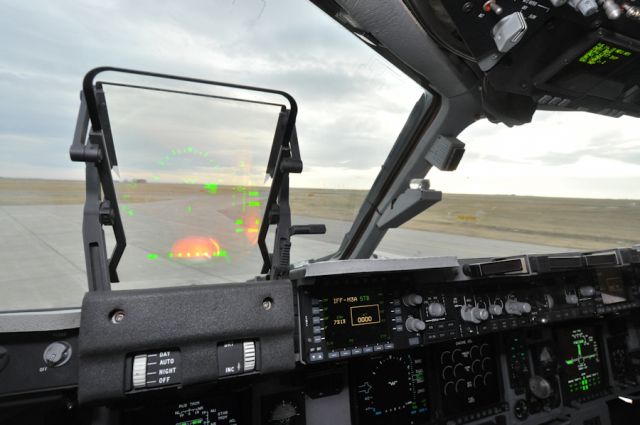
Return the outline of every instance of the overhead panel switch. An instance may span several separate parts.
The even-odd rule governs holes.
[[[527,24],[524,15],[520,12],[515,12],[503,18],[493,27],[492,32],[493,39],[499,52],[504,53],[509,51],[520,42],[527,30]]]

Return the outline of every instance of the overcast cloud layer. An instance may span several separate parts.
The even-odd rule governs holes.
[[[310,187],[368,188],[422,89],[377,56],[374,52],[305,0],[219,0],[172,2],[99,0],[67,1],[0,1],[0,176],[67,178],[82,178],[82,166],[69,162],[67,152],[74,129],[81,78],[86,71],[97,66],[111,65],[282,89],[294,95],[300,106],[298,130],[306,172],[292,181],[295,186]],[[564,114],[538,113],[533,124],[513,129],[481,122],[464,132],[460,139],[467,143],[467,153],[457,172],[430,174],[434,188],[450,192],[524,194],[550,196],[640,198],[640,144],[637,119],[614,119],[579,113]],[[187,118],[180,128],[173,118],[174,141],[168,140],[167,120],[160,121],[159,114],[173,115],[170,109],[155,112],[153,120],[143,114],[130,118],[125,103],[115,101],[124,124],[118,144],[135,137],[149,142],[149,157],[156,163],[173,148],[185,143],[174,135],[190,133],[197,140],[196,127],[209,132],[219,168],[219,179],[224,180],[239,157],[233,141],[240,136],[231,130],[244,127],[245,136],[252,127],[241,115],[216,109],[216,119],[203,125],[202,118],[176,105]],[[146,167],[144,152],[137,146],[138,152],[120,156],[126,172],[138,177]],[[262,126],[252,134],[268,139],[266,120],[256,119],[253,124]],[[226,124],[214,135],[209,127],[215,122]]]

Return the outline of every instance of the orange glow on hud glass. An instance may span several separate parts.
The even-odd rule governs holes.
[[[201,236],[191,236],[179,240],[174,243],[171,250],[170,257],[177,259],[208,259],[216,257],[226,256],[226,251],[222,250],[219,243],[215,239]]]

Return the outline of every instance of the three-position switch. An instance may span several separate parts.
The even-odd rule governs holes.
[[[251,339],[246,341],[231,341],[219,344],[217,352],[218,354],[218,362],[219,376],[227,376],[248,373],[256,370],[257,351],[256,342]]]

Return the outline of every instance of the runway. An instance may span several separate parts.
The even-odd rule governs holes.
[[[127,240],[127,247],[119,269],[121,282],[113,284],[113,289],[126,289],[243,281],[259,274],[262,262],[255,241],[256,220],[260,218],[259,208],[242,208],[231,195],[220,194],[214,197],[194,196],[153,202],[121,204]],[[2,272],[0,276],[0,311],[42,308],[78,307],[87,288],[82,240],[82,205],[58,205],[0,206],[0,261]],[[536,253],[561,252],[563,248],[404,229],[396,229],[389,232],[376,253],[380,257],[387,258],[454,255],[460,258]],[[351,222],[294,216],[294,224],[324,223],[327,227],[326,235],[298,236],[293,237],[292,262],[298,263],[307,259],[321,257],[336,251]],[[207,249],[199,249],[192,240],[216,241]],[[108,226],[105,230],[110,253],[114,241]],[[187,245],[178,246],[177,241],[186,241]],[[273,239],[271,234],[268,239],[270,245]]]

